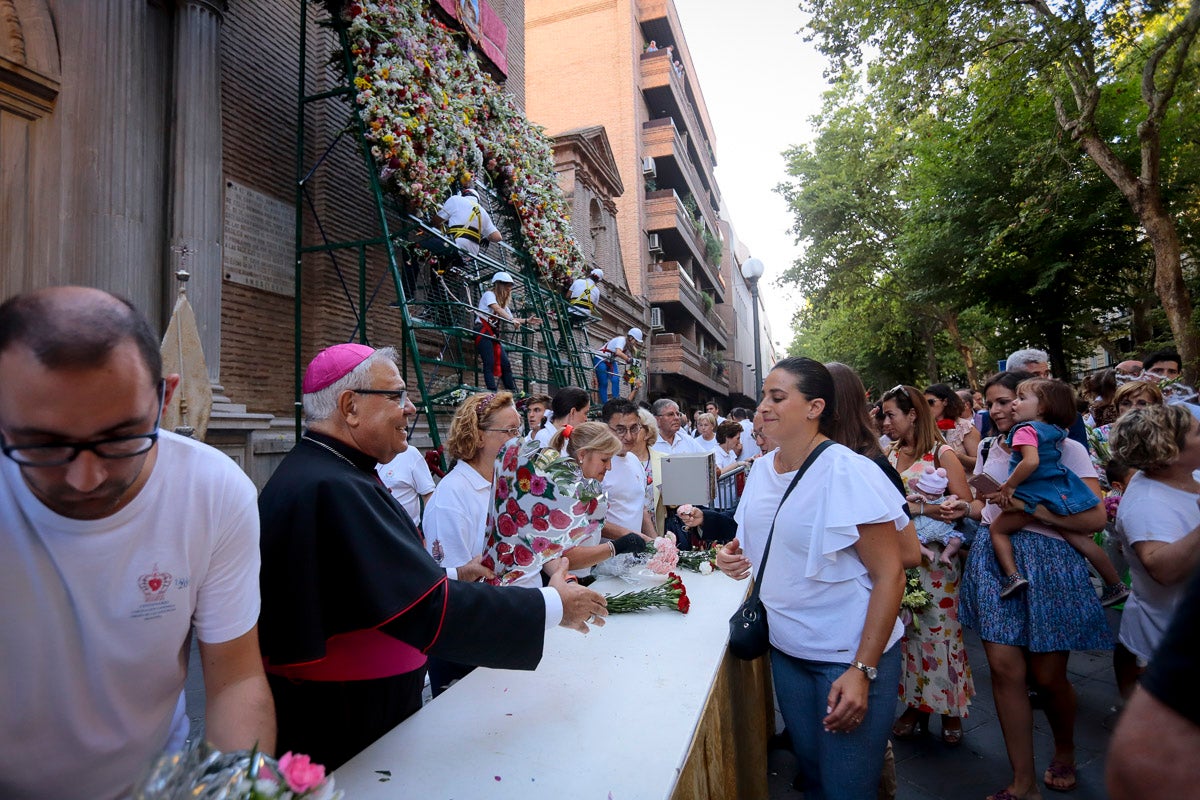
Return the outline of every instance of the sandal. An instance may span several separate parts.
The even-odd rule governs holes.
[[[892,735],[899,740],[906,740],[915,738],[928,733],[928,714],[920,712],[910,708],[903,712],[892,727]]]
[[[1076,768],[1074,764],[1069,764],[1053,759],[1043,775],[1043,782],[1048,789],[1059,792],[1069,792],[1077,788]]]
[[[956,747],[962,744],[964,733],[961,722],[958,718],[943,716],[942,721],[941,738],[944,744],[951,747]],[[958,724],[954,727],[946,728],[946,723],[947,719],[954,720]]]
[[[989,795],[986,800],[1041,800],[1040,794],[1035,791],[1029,794],[1022,796],[1012,793],[1006,787],[992,795]]]

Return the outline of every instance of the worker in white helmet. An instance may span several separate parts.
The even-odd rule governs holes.
[[[617,335],[606,342],[598,353],[594,354],[594,369],[597,377],[601,404],[607,401],[610,397],[620,397],[618,362],[629,364],[634,362],[644,339],[642,331],[634,326],[626,335]]]
[[[506,322],[518,327],[536,322],[536,317],[516,318],[509,308],[515,279],[507,272],[496,272],[492,279],[492,289],[483,292],[477,307],[475,343],[482,362],[485,382],[488,389],[493,391],[497,389],[497,377],[508,391],[516,392],[516,387],[509,359],[499,336],[498,323]]]

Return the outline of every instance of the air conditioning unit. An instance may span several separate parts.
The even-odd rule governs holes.
[[[650,307],[650,321],[649,326],[651,330],[660,330],[664,328],[662,314],[662,309],[658,307]]]
[[[648,235],[649,248],[649,252],[653,254],[663,252],[660,235],[652,233]]]
[[[653,157],[646,157],[642,159],[642,169],[644,177],[656,177],[656,166]]]

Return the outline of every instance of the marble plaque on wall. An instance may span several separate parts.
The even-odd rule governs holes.
[[[223,268],[225,280],[284,296],[294,296],[295,218],[293,206],[231,180],[225,180]]]

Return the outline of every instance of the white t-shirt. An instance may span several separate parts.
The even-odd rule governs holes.
[[[731,466],[739,460],[737,454],[732,450],[727,451],[719,446],[714,452],[715,465],[718,470],[721,470]]]
[[[706,440],[699,434],[694,437],[694,441],[701,447],[703,452],[714,452],[720,449],[720,446],[715,435],[711,440]]]
[[[779,502],[796,472],[778,474],[774,467],[778,452],[762,459],[749,475],[735,517],[742,546],[756,573],[778,508],[778,517],[760,595],[767,609],[771,644],[794,657],[836,663],[848,663],[855,658],[866,617],[872,583],[866,568],[853,548],[859,537],[857,525],[891,521],[899,531],[909,522],[896,500],[896,489],[874,462],[836,443],[822,453],[779,509]],[[895,619],[885,650],[900,639],[904,627]]]
[[[704,453],[709,451],[699,444],[690,436],[680,430],[676,432],[673,443],[668,443],[661,433],[652,448],[666,454]]]
[[[543,448],[548,447],[552,439],[557,433],[559,429],[552,421],[547,420],[543,427],[536,432],[533,437]]]
[[[1010,453],[1001,446],[1003,438],[996,438],[988,453],[987,464],[981,459],[984,439],[979,444],[974,474],[985,472],[999,483],[1003,483],[1008,477],[1010,473],[1009,467]],[[1061,442],[1061,464],[1082,479],[1097,477],[1097,473],[1086,448],[1074,440],[1067,438]],[[1036,522],[1028,522],[1021,529],[1061,539],[1061,535],[1052,527]],[[990,525],[1002,511],[997,505],[987,503],[982,512],[982,524]]]
[[[477,307],[479,312],[486,312],[486,316],[478,314],[476,316],[478,321],[489,320],[494,326],[496,314],[490,306],[498,304],[498,300],[494,291],[489,289],[483,293]],[[509,310],[506,305],[505,310]]]
[[[456,569],[484,552],[488,506],[492,496],[491,481],[483,477],[470,464],[460,460],[438,484],[425,508],[422,527],[426,542],[426,549],[441,566]]]
[[[1165,485],[1138,472],[1133,475],[1118,507],[1116,530],[1124,545],[1132,579],[1132,593],[1126,601],[1119,632],[1119,641],[1133,653],[1143,659],[1149,660],[1161,641],[1186,586],[1186,582],[1167,586],[1153,580],[1132,546],[1136,542],[1153,541],[1171,543],[1184,537],[1200,524],[1200,511],[1195,494]]]
[[[445,220],[449,228],[466,227],[480,232],[481,238],[485,240],[497,230],[489,214],[474,197],[455,194],[447,199],[438,212],[438,216]],[[456,244],[474,254],[479,253],[479,244],[470,237],[456,237]]]
[[[574,280],[569,290],[569,297],[570,301],[578,301],[586,295],[586,299],[592,304],[593,308],[599,305],[601,294],[601,288],[595,281],[590,278],[582,278]]]
[[[0,797],[102,800],[122,796],[168,742],[183,743],[188,724],[182,701],[192,625],[202,643],[223,643],[244,635],[256,624],[259,613],[259,523],[256,487],[229,457],[206,445],[164,431],[159,434],[157,461],[140,493],[116,514],[100,520],[70,520],[49,510],[30,492],[13,461],[0,459],[0,733]]]
[[[376,469],[383,483],[416,523],[421,517],[420,498],[434,491],[435,485],[429,468],[423,456],[417,448],[410,445],[387,464],[378,464]]]
[[[641,532],[645,505],[645,471],[643,465],[633,453],[613,457],[610,468],[603,481],[603,487],[607,494],[609,503],[606,521],[625,527],[634,532]]]
[[[612,357],[619,349],[628,355],[628,351],[626,350],[627,336],[615,336],[606,342],[601,349],[601,355],[607,357]]]
[[[750,460],[762,452],[753,436],[753,425],[752,420],[739,420],[739,425],[742,427],[743,431],[740,437],[742,445],[742,460]]]

